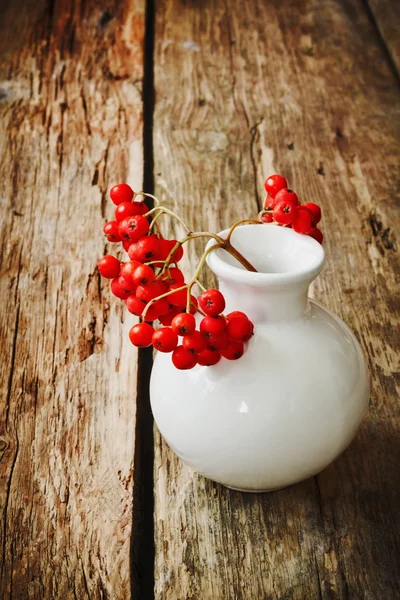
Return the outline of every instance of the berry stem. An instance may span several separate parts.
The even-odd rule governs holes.
[[[149,301],[146,305],[142,313],[141,317],[142,321],[144,321],[148,310],[152,304],[156,301],[169,296],[170,295],[177,292],[187,289],[188,285],[186,284],[178,288],[174,289],[173,289],[150,300]]]
[[[257,271],[253,265],[237,250],[231,245],[230,238],[234,229],[239,225],[245,223],[258,223],[254,220],[243,220],[236,223],[231,227],[226,240],[215,234],[203,231],[195,232],[175,213],[169,209],[162,206],[156,197],[151,194],[147,194],[143,192],[138,192],[138,195],[141,194],[146,197],[150,197],[157,203],[156,207],[147,212],[144,216],[147,217],[152,215],[156,212],[159,212],[153,219],[150,225],[150,229],[155,224],[157,219],[163,214],[167,214],[180,222],[187,232],[187,236],[176,244],[167,257],[161,272],[161,275],[163,275],[170,262],[172,257],[177,250],[181,246],[189,240],[204,237],[215,239],[218,243],[218,246],[224,249],[237,259],[246,269],[253,272]]]
[[[200,273],[205,263],[207,257],[214,249],[222,247],[220,243],[218,243],[205,250],[201,258],[194,274],[190,282],[187,287],[188,298],[187,301],[187,312],[189,312],[190,306],[190,300],[191,290],[193,286],[197,281]]]
[[[235,249],[229,241],[225,242],[224,240],[224,244],[222,246],[223,250],[224,249],[228,252],[249,271],[253,272],[257,272],[257,270],[239,251]]]
[[[158,265],[157,264],[161,263],[165,264],[166,262],[166,261],[158,259],[159,260],[156,260],[144,263],[145,265],[150,266],[154,265],[154,264]]]
[[[188,235],[189,234],[190,234],[192,230],[188,227],[186,223],[175,213],[169,209],[160,205],[150,210],[150,211],[144,214],[145,218],[153,214],[157,211],[160,211],[153,220],[149,227],[163,214],[167,214],[172,217],[179,221],[185,229]]]
[[[252,219],[245,219],[237,222],[232,225],[228,233],[226,240],[226,242],[230,242],[230,239],[234,231],[238,226],[251,223],[254,224],[260,224],[259,221]]]
[[[228,241],[215,234],[208,232],[195,232],[189,234],[182,240],[176,243],[174,247],[170,252],[166,259],[165,264],[161,272],[161,276],[164,273],[171,260],[171,258],[178,248],[188,241],[195,238],[206,237],[215,239],[218,243],[211,248],[219,247],[224,249],[237,259],[246,269],[253,272],[257,272],[257,269],[237,250],[233,246],[229,240]]]
[[[186,289],[187,291],[187,312],[189,312],[191,303],[190,299],[192,286],[197,283],[199,275],[205,263],[207,256],[214,250],[218,248],[223,248],[236,258],[243,264],[243,261],[249,265],[249,270],[256,272],[256,270],[238,251],[231,246],[230,242],[226,243],[226,241],[219,237],[212,234],[205,234],[203,231],[201,237],[207,236],[208,237],[219,238],[221,241],[205,250],[201,258],[194,274],[189,284],[186,284],[178,288],[169,291],[152,299],[146,304],[141,317],[144,322],[149,307],[156,301],[159,300],[179,291]],[[163,274],[168,266],[168,262],[169,258],[167,258],[165,262],[166,262],[160,274]],[[184,243],[183,241],[176,243],[176,247],[178,247]],[[186,236],[185,241],[192,239],[191,236]],[[171,256],[175,252],[177,248],[174,248],[171,252]]]
[[[212,247],[214,249],[219,247],[225,250],[233,256],[248,270],[253,272],[257,272],[257,269],[232,245],[229,239],[224,239],[218,235],[207,232],[196,232],[187,237],[190,239],[198,237],[207,237],[215,239],[219,244]],[[236,225],[249,221],[241,221],[236,224],[234,224],[233,229]],[[257,223],[257,221],[253,220],[248,220],[253,223]]]
[[[208,254],[214,250],[223,247],[218,243],[205,250],[201,258],[194,274],[189,284],[189,288],[193,287],[194,283],[195,284],[204,265]]]
[[[175,245],[171,250],[164,262],[166,262],[165,263],[159,275],[164,275],[165,271],[169,268],[172,258],[174,254],[179,248],[181,246],[191,237],[187,237],[182,240],[183,241],[178,241]]]
[[[225,240],[216,234],[209,232],[202,231],[198,232],[194,232],[187,236],[189,237],[183,241],[187,241],[187,239],[193,239],[203,237],[211,238],[216,240],[219,244],[224,244]]]
[[[149,198],[153,199],[153,200],[158,207],[161,204],[157,197],[149,193],[146,193],[142,191],[140,191],[135,194],[134,199],[138,196],[148,197]]]
[[[190,312],[191,300],[191,285],[188,285],[187,288],[187,297],[186,308],[186,312],[188,313]]]
[[[198,306],[196,306],[192,303],[191,302],[191,306],[196,309],[196,311],[200,313],[203,317],[206,316],[207,316],[205,312]]]
[[[152,220],[154,221],[153,225],[154,225],[156,230],[159,235],[159,236],[163,237],[161,231],[161,230],[158,223],[157,224],[156,219]]]
[[[263,209],[258,213],[257,218],[257,222],[261,223],[261,219],[264,214],[272,214],[272,209]]]
[[[195,282],[203,292],[207,290],[203,284],[202,284],[197,278]]]
[[[149,229],[152,230],[152,229],[155,225],[159,226],[158,225],[156,222],[160,216],[162,216],[164,213],[164,211],[162,210],[154,217],[149,226]],[[157,226],[158,230],[159,232],[159,228]]]

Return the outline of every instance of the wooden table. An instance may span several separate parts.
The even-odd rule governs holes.
[[[391,600],[400,597],[399,468],[399,302],[398,287],[399,209],[399,133],[400,5],[393,0],[213,0],[102,0],[2,0],[0,12],[1,197],[2,201],[0,346],[1,416],[0,421],[1,599],[33,599],[283,600],[346,599]],[[337,461],[316,477],[281,491],[256,496],[234,492],[194,474],[175,457],[154,429],[147,395],[152,353],[135,351],[126,336],[133,320],[110,295],[107,283],[100,279],[95,265],[105,248],[101,227],[112,215],[108,187],[121,180],[154,192],[194,224],[217,231],[234,219],[254,215],[263,202],[263,177],[273,172],[283,172],[303,199],[319,201],[323,209],[328,265],[314,287],[314,295],[343,318],[355,332],[369,360],[372,384],[371,410],[354,442]]]

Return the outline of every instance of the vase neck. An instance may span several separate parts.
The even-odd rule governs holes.
[[[252,287],[254,286],[228,281],[220,278],[220,290],[224,294],[226,302],[226,313],[236,310],[242,311],[256,324],[267,322],[278,322],[292,320],[301,318],[305,315],[308,305],[308,292],[309,284],[304,282],[290,285],[280,286]]]
[[[227,311],[242,310],[255,323],[290,320],[301,318],[307,311],[308,287],[321,270],[324,262],[324,252],[322,246],[311,237],[299,234],[290,229],[268,224],[260,225],[251,225],[236,227],[231,238],[232,245],[255,267],[256,272],[248,271],[222,247],[208,254],[207,263],[220,281],[220,288],[226,299]],[[219,234],[223,239],[228,235],[228,229]],[[208,247],[215,242],[211,240]]]

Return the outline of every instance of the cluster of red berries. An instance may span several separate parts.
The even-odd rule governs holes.
[[[312,237],[320,243],[323,241],[323,234],[316,226],[319,222],[321,218],[321,210],[319,206],[311,202],[301,204],[296,193],[288,187],[286,179],[282,175],[276,174],[267,178],[264,185],[267,195],[264,205],[264,209],[260,215],[261,222],[270,223],[274,222],[279,225],[291,228],[295,231]]]
[[[172,361],[177,369],[191,369],[197,364],[204,366],[211,366],[217,364],[223,357],[229,360],[239,359],[244,354],[244,343],[249,341],[253,333],[254,327],[245,314],[238,311],[229,314],[225,317],[221,313],[225,307],[225,301],[223,295],[217,289],[210,289],[199,296],[199,307],[206,314],[200,321],[198,330],[196,327],[197,323],[194,315],[186,312],[180,312],[173,317],[170,327],[162,327],[156,330],[148,323],[141,323],[134,325],[130,331],[130,338],[133,344],[140,347],[153,345],[155,349],[161,352],[172,353]]]
[[[170,240],[151,232],[148,216],[149,208],[142,202],[136,202],[133,190],[125,183],[111,188],[110,197],[117,206],[114,220],[105,225],[104,232],[109,242],[121,242],[129,257],[130,261],[122,262],[110,255],[103,256],[98,263],[99,272],[102,276],[111,280],[111,292],[126,303],[128,311],[141,318],[141,322],[132,327],[129,334],[131,342],[138,347],[154,346],[158,351],[172,353],[172,361],[177,369],[190,369],[196,365],[209,366],[217,364],[222,357],[231,360],[239,359],[244,354],[244,345],[252,337],[254,327],[245,314],[237,311],[224,317],[225,300],[221,292],[215,289],[208,289],[197,298],[189,292],[182,271],[176,266],[183,256],[183,248],[175,239]],[[197,321],[194,315],[198,312],[203,316],[196,330]],[[155,330],[151,323],[158,320],[162,326]]]

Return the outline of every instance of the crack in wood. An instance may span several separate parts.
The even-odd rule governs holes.
[[[15,451],[8,478],[6,491],[6,495],[3,510],[3,531],[2,550],[1,572],[0,582],[3,578],[5,565],[6,548],[7,538],[7,523],[8,509],[10,497],[13,476],[18,455],[19,451],[19,439],[17,433],[15,433]],[[11,581],[11,587],[12,585],[12,579]]]
[[[135,467],[132,512],[132,529],[130,551],[131,600],[154,600],[154,522],[153,518],[154,506],[153,486],[154,450],[153,419],[150,404],[149,387],[152,364],[152,349],[140,349],[138,360],[137,407],[135,439]],[[147,0],[146,5],[144,49],[143,108],[143,156],[144,160],[143,189],[154,194],[153,122],[154,114],[154,44],[155,0]],[[149,209],[153,206],[153,202],[148,202]]]
[[[254,195],[256,202],[256,213],[263,208],[262,201],[260,195],[258,183],[257,170],[257,166],[260,161],[256,159],[255,154],[255,148],[260,137],[259,127],[264,120],[263,116],[262,118],[253,125],[250,130],[250,158],[252,165],[253,170],[254,190]]]
[[[9,376],[7,388],[6,403],[6,415],[5,422],[6,428],[8,428],[9,420],[9,415],[11,404],[11,395],[12,387],[16,356],[17,339],[19,332],[18,326],[19,328],[20,305],[18,303],[15,321],[12,345],[11,360]],[[18,278],[17,280],[16,288],[18,288]]]
[[[400,10],[397,2],[390,2],[390,0],[385,0],[378,2],[371,0],[362,0],[367,14],[376,34],[376,39],[381,47],[387,63],[398,85],[400,86],[400,56],[399,52],[400,48],[398,32],[398,27],[400,15]],[[387,8],[387,13],[381,16],[380,8]]]

